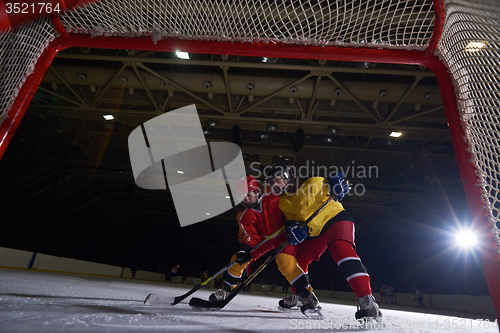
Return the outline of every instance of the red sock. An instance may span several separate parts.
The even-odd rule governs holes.
[[[340,268],[354,292],[357,298],[363,297],[372,293],[370,282],[370,278],[364,266],[355,251],[351,243],[343,240],[337,240],[330,244],[329,249],[333,258]]]

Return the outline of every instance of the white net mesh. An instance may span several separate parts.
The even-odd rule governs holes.
[[[48,44],[55,38],[57,33],[49,20],[44,19],[40,19],[24,25],[8,33],[0,34],[0,124],[5,117],[20,89],[24,83],[28,75],[31,74],[38,59]]]
[[[447,0],[445,4],[446,18],[443,34],[438,48],[440,55],[448,66],[455,82],[459,110],[465,128],[466,136],[479,179],[483,195],[482,201],[486,206],[490,223],[500,252],[500,232],[499,228],[500,206],[500,60],[500,8],[496,0],[479,2],[475,0],[466,1],[454,0]]]
[[[425,49],[431,37],[434,25],[434,16],[432,1],[426,0],[403,1],[399,0],[371,1],[343,1],[331,0],[323,1],[311,0],[307,1],[243,0],[236,1],[212,0],[143,1],[139,2],[131,0],[106,0],[63,15],[62,22],[70,33],[81,32],[107,36],[150,36],[157,40],[169,37],[176,37],[184,39],[241,41],[245,42],[264,41],[278,41],[288,43],[313,45],[376,46]]]

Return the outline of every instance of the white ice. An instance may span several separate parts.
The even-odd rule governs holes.
[[[281,312],[277,307],[277,302],[281,294],[275,297],[266,296],[261,292],[239,295],[223,309],[218,311],[199,311],[191,309],[188,304],[189,298],[174,307],[165,305],[148,306],[143,304],[144,297],[150,293],[156,293],[166,298],[182,295],[193,286],[186,285],[175,285],[167,283],[114,278],[36,272],[23,270],[0,269],[0,332],[161,332],[171,331],[178,332],[269,332],[273,331],[324,332],[376,331],[393,332],[499,332],[490,322],[449,316],[385,309],[382,305],[383,319],[383,327],[361,328],[353,320],[356,309],[354,305],[333,304],[322,301],[324,320],[313,320],[305,318],[299,311]],[[203,289],[192,295],[206,299],[213,290]]]

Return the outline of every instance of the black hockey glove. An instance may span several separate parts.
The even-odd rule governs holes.
[[[248,262],[252,260],[251,252],[252,248],[248,244],[242,243],[241,246],[240,250],[236,253],[236,259],[239,264],[242,264]]]

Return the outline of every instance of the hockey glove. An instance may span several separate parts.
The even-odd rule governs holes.
[[[287,237],[290,245],[295,245],[300,243],[304,241],[308,236],[308,229],[307,224],[303,225],[299,222],[295,222],[295,223],[288,227],[286,230]]]
[[[240,250],[236,253],[236,261],[240,264],[242,264],[251,261],[252,259],[251,250],[253,249],[248,244],[242,243],[241,246]]]
[[[340,172],[335,176],[328,179],[331,191],[331,196],[337,201],[341,201],[349,191],[349,186],[348,182],[344,179],[343,174],[344,173]]]

